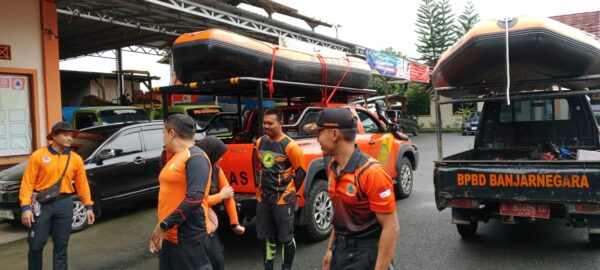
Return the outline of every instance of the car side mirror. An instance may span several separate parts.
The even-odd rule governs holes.
[[[104,160],[116,157],[118,153],[120,153],[123,151],[120,149],[104,149],[100,152],[99,156],[100,160]]]

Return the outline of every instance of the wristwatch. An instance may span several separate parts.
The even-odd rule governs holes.
[[[163,231],[167,231],[168,229],[168,225],[166,221],[162,221],[164,222],[161,222],[159,226],[160,226],[160,227]]]

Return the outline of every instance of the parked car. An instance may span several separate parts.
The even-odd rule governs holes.
[[[74,140],[71,148],[83,158],[94,204],[94,210],[97,216],[101,216],[102,211],[117,205],[125,205],[130,202],[157,197],[158,190],[159,158],[163,148],[162,132],[164,123],[158,121],[140,124],[121,124],[87,128],[82,130]],[[0,172],[0,219],[15,224],[20,224],[20,216],[21,212],[18,198],[21,180],[27,162],[26,161]],[[83,230],[87,227],[87,222],[84,207],[77,195],[73,195],[74,199],[72,231],[75,232]]]
[[[304,104],[288,106],[279,108],[283,113],[284,130],[286,134],[295,140],[303,151],[308,168],[305,182],[298,191],[299,199],[296,217],[296,225],[304,232],[306,237],[311,240],[322,240],[330,236],[332,211],[331,202],[327,194],[326,164],[331,157],[324,157],[317,141],[317,134],[304,131],[302,127],[315,123],[318,114],[324,107],[320,105]],[[393,178],[395,195],[397,199],[410,197],[414,180],[413,171],[417,168],[419,157],[418,149],[407,136],[396,132],[397,128],[386,116],[381,106],[375,114],[360,106],[341,104],[330,104],[326,107],[337,107],[348,108],[357,119],[358,133],[356,139],[357,146],[364,152],[379,160]],[[231,129],[235,135],[229,140],[224,140],[228,145],[229,149],[221,161],[220,166],[228,177],[230,185],[234,188],[236,199],[240,206],[239,213],[244,220],[252,220],[256,213],[257,177],[255,179],[253,143],[260,135],[258,128],[262,122],[259,118],[258,110],[251,110],[243,127],[237,129],[239,123],[231,122],[238,118],[236,113],[221,113],[214,117],[207,126],[206,134],[210,134],[213,126],[224,130]]]
[[[419,134],[419,128],[417,118],[403,111],[399,110],[386,110],[386,114],[390,120],[394,123],[398,125],[400,132],[406,133],[410,133],[416,136]]]
[[[73,118],[72,123],[75,128],[80,130],[89,127],[100,126],[112,124],[127,123],[131,123],[150,122],[151,120],[147,112],[141,108],[130,106],[100,106],[96,107],[87,107],[75,110],[73,113]]]
[[[461,125],[462,135],[475,135],[477,131],[479,125],[479,121],[481,116],[481,112],[475,112],[470,115]]]

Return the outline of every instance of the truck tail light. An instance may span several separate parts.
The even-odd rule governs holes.
[[[582,204],[576,204],[575,207],[575,212],[578,213],[600,213],[600,205]]]
[[[452,199],[447,202],[447,206],[449,207],[458,208],[477,208],[479,207],[479,203],[477,201],[468,199]]]

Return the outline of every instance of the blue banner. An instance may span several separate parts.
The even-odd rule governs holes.
[[[388,54],[372,50],[367,50],[366,55],[366,60],[369,65],[375,74],[409,80],[410,78],[410,61]]]

